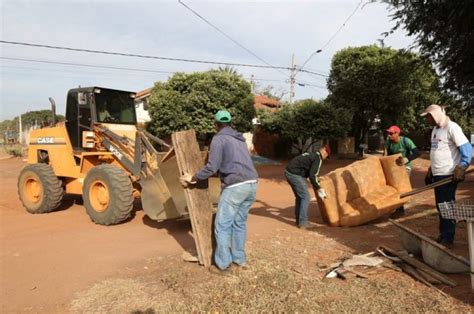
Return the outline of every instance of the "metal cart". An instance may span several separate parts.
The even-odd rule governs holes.
[[[470,263],[471,288],[474,292],[474,200],[462,200],[455,202],[454,201],[441,203],[438,204],[440,211],[441,216],[446,219],[453,219],[457,221],[465,220],[467,224],[468,230],[468,242]]]

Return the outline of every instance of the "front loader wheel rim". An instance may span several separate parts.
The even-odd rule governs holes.
[[[90,202],[93,208],[96,212],[103,212],[107,210],[109,203],[110,199],[109,192],[107,186],[103,181],[99,180],[96,180],[92,182],[89,192],[89,196]]]
[[[38,178],[34,177],[28,177],[25,181],[24,185],[25,197],[28,202],[34,204],[41,202],[43,193],[42,192],[42,185]]]

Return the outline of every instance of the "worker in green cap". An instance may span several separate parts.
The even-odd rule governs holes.
[[[214,260],[217,267],[214,271],[223,273],[227,272],[232,264],[240,268],[247,268],[247,262],[245,249],[247,222],[248,213],[256,198],[257,180],[258,176],[252,161],[243,135],[231,127],[232,118],[229,112],[225,110],[220,110],[215,115],[215,127],[218,132],[214,136],[211,142],[208,162],[203,169],[193,175],[185,174],[180,178],[181,184],[186,187],[201,180],[205,180],[218,171],[222,185],[222,190],[218,204],[218,208],[215,219],[215,229],[216,247]]]

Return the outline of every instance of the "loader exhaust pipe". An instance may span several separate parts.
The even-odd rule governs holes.
[[[51,97],[49,97],[49,100],[51,104],[52,118],[52,125],[55,126],[56,122],[56,107],[55,100]]]

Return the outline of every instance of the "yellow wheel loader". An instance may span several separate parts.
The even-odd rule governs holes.
[[[180,175],[173,147],[142,129],[137,128],[135,105],[135,93],[98,87],[72,89],[68,92],[66,108],[66,122],[54,124],[55,108],[54,100],[50,99],[53,109],[53,126],[36,130],[30,134],[28,154],[28,165],[21,171],[18,181],[18,191],[20,199],[27,211],[34,214],[51,212],[60,205],[64,194],[82,195],[85,208],[92,221],[98,224],[107,225],[117,224],[128,218],[132,211],[135,198],[141,198],[143,210],[151,219],[160,221],[168,219],[187,217],[188,213],[184,191],[179,182]],[[211,200],[215,203],[220,193],[219,178],[211,178],[208,183]],[[151,143],[160,144],[165,151],[159,153]],[[202,152],[202,157],[206,158],[206,152]]]

